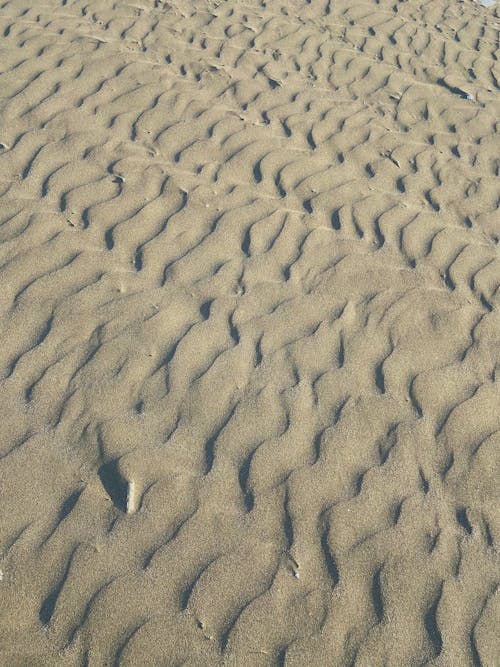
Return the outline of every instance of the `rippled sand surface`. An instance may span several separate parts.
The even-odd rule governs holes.
[[[269,667],[494,667],[499,664],[500,418],[500,8],[468,0],[269,0],[265,1],[155,0],[0,0],[0,47],[0,664],[9,667]]]

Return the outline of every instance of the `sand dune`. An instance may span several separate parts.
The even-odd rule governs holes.
[[[233,0],[3,0],[0,4],[0,266],[0,390],[2,413],[0,424],[0,665],[10,666],[190,666],[494,667],[500,663],[499,623],[500,291],[500,50],[500,8],[464,1]]]

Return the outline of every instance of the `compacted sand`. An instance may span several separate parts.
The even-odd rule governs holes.
[[[0,663],[2,667],[133,666],[494,667],[500,665],[499,629],[500,285],[500,9],[469,0],[227,0],[4,0],[0,2],[0,328]]]

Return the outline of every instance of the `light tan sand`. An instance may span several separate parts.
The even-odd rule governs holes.
[[[500,9],[469,0],[262,0],[1,0],[0,5],[1,58],[0,191],[1,241],[0,666],[172,667],[176,666],[491,667],[499,666],[500,244]]]

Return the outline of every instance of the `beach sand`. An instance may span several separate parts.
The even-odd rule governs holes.
[[[200,667],[220,665],[240,667],[494,667],[500,664],[499,628],[500,288],[500,8],[468,0],[254,0],[4,0],[0,2],[0,328],[0,666],[5,667]]]

